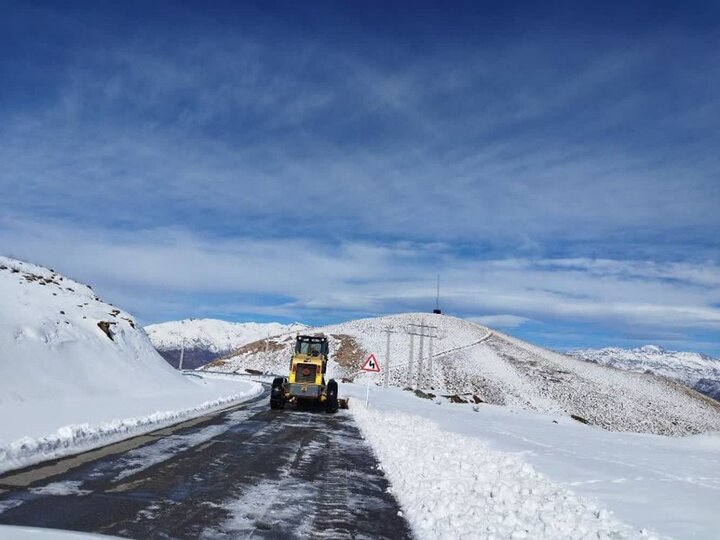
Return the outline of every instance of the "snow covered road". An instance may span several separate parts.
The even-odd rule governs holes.
[[[395,499],[388,492],[389,485],[367,444],[363,441],[351,416],[343,411],[336,415],[297,410],[269,411],[266,394],[252,402],[90,452],[88,456],[66,458],[30,469],[0,476],[0,524],[27,525],[93,532],[133,538],[310,538],[408,538],[412,535]]]

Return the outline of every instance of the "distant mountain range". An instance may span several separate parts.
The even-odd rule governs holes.
[[[720,359],[715,359],[698,353],[671,351],[652,345],[647,345],[642,347],[632,349],[612,348],[574,350],[567,353],[575,358],[628,371],[640,373],[648,373],[676,380],[720,402]]]
[[[268,323],[238,323],[212,319],[188,319],[179,321],[173,321],[146,326],[145,330],[156,349],[172,366],[178,367],[181,352],[184,347],[183,368],[195,369],[233,350],[255,341],[280,334],[291,333],[302,330],[306,326],[299,323],[283,324],[274,322]]]

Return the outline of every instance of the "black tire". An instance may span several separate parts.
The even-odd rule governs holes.
[[[326,391],[326,413],[336,413],[338,410],[338,386],[337,382],[332,378],[327,384]]]
[[[284,409],[285,407],[285,400],[271,400],[270,403],[271,409]]]
[[[276,377],[273,381],[271,389],[270,403],[271,409],[284,409],[286,400],[285,399],[285,391],[284,387],[285,379],[282,377]]]

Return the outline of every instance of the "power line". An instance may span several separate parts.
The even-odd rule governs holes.
[[[391,362],[390,357],[390,342],[392,333],[400,333],[396,331],[390,326],[385,327],[386,337],[386,347],[385,364],[384,383],[384,387],[388,388],[389,384],[389,378]]]
[[[425,384],[426,378],[423,372],[424,342],[425,336],[431,341],[438,337],[434,331],[438,330],[438,326],[426,325],[424,319],[421,324],[411,323],[408,326],[414,329],[420,329],[414,332],[409,329],[406,333],[411,336],[410,361],[408,375],[409,386],[412,386],[412,365],[414,360],[413,355],[413,340],[415,335],[419,335],[419,353],[417,371],[416,387],[421,387]],[[432,358],[430,357],[428,362],[430,374],[429,373],[430,381],[432,378]],[[432,355],[433,346],[429,345],[430,354]]]

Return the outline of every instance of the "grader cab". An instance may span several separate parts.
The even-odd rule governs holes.
[[[327,337],[320,335],[313,336],[305,335],[297,335],[294,352],[291,360],[289,376],[275,378],[272,385],[270,401],[271,409],[283,409],[288,402],[294,403],[299,405],[312,403],[324,405],[326,412],[335,413],[341,405],[338,395],[338,384],[333,378],[326,382],[325,377],[329,353],[329,343]]]

